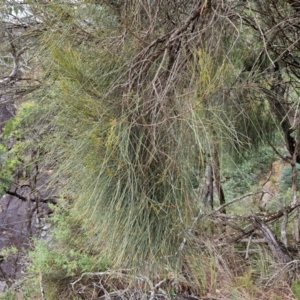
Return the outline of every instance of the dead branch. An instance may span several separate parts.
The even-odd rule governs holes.
[[[167,294],[161,287],[166,281],[166,279],[162,279],[157,283],[152,282],[149,277],[143,276],[138,276],[132,275],[127,272],[131,270],[125,270],[118,272],[109,270],[104,272],[88,272],[82,273],[78,279],[71,283],[72,289],[76,296],[81,292],[74,287],[82,281],[84,277],[98,277],[100,281],[96,284],[105,295],[101,296],[98,300],[107,299],[127,299],[128,297],[122,298],[124,297],[121,295],[130,294],[142,293],[140,296],[145,295],[149,295],[149,299],[155,300],[158,294],[164,299],[168,299]],[[142,282],[147,284],[148,290],[144,291],[140,290],[139,291],[131,289],[120,290],[109,293],[105,287],[103,286],[102,281],[105,277],[109,277],[109,279],[121,279],[119,278],[127,279],[128,282],[132,282],[132,280],[136,281],[138,284]]]
[[[265,223],[269,223],[269,222],[277,220],[286,214],[288,214],[295,210],[296,208],[300,206],[300,203],[298,202],[294,205],[290,205],[285,207],[274,213],[266,215],[262,220]],[[244,229],[243,229],[242,233],[231,235],[231,237],[227,239],[227,242],[230,243],[234,243],[239,241],[243,238],[248,236],[254,232],[256,228],[254,225],[249,225]],[[250,221],[251,216],[249,216],[248,218]]]
[[[287,249],[283,243],[279,241],[269,228],[257,215],[253,214],[250,216],[250,220],[254,227],[260,230],[263,234],[274,257],[276,258],[277,262],[286,264],[287,263],[291,262],[293,259],[289,253]]]
[[[210,212],[205,215],[203,215],[203,218],[206,218],[211,216],[220,211],[223,211],[225,207],[229,206],[230,205],[246,198],[254,195],[263,193],[263,191],[255,191],[257,192],[252,192],[241,196],[234,199],[222,205],[221,205],[216,209]]]

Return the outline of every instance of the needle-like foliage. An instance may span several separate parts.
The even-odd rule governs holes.
[[[264,130],[270,122],[260,123],[266,119],[265,111],[259,108],[265,105],[265,100],[249,103],[252,96],[238,79],[243,66],[240,60],[246,56],[247,48],[243,48],[239,58],[234,50],[240,33],[229,18],[220,18],[217,11],[222,12],[223,6],[216,3],[214,8],[209,1],[191,1],[187,4],[181,1],[177,4],[142,1],[124,1],[89,5],[75,2],[71,5],[53,3],[32,5],[31,9],[48,26],[41,38],[41,52],[44,56],[51,92],[38,102],[47,109],[52,121],[47,123],[48,134],[43,133],[45,149],[55,171],[54,181],[60,183],[62,197],[72,200],[72,212],[90,234],[90,238],[86,243],[102,255],[109,258],[114,266],[120,267],[135,266],[149,270],[167,263],[179,263],[182,243],[191,232],[191,227],[201,207],[201,199],[194,189],[195,183],[203,177],[206,165],[221,147],[253,144],[262,137]],[[218,166],[214,171],[219,185],[220,170]]]
[[[224,85],[235,78],[229,75],[233,69],[228,60],[221,58],[220,41],[216,40],[216,51],[209,51],[206,42],[207,37],[202,32],[204,24],[199,20],[199,11],[207,7],[196,2],[187,6],[186,13],[177,15],[176,27],[171,20],[158,29],[157,24],[148,32],[150,42],[130,30],[136,21],[144,28],[148,22],[135,19],[134,9],[142,9],[142,2],[132,5],[130,9],[120,6],[129,13],[126,20],[117,19],[118,14],[105,5],[79,6],[75,9],[61,5],[49,5],[41,17],[50,23],[54,15],[64,26],[51,24],[52,30],[43,36],[45,58],[49,57],[45,64],[51,75],[53,97],[47,96],[40,102],[52,112],[52,131],[45,136],[46,150],[56,165],[56,179],[62,184],[61,192],[64,197],[73,199],[73,213],[83,222],[84,230],[90,231],[90,239],[86,243],[110,259],[115,266],[138,266],[149,270],[164,263],[176,263],[181,260],[179,249],[200,209],[200,200],[194,189],[196,182],[204,171],[206,155],[211,149],[214,134],[228,141],[238,139],[233,125],[216,100]],[[167,16],[168,12],[163,9],[157,11],[156,21]],[[203,14],[207,19],[215,17],[208,12]],[[151,15],[155,8],[147,6]],[[68,16],[67,21],[62,23],[63,16]],[[89,11],[88,19],[85,11]]]

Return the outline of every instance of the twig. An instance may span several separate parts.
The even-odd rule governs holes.
[[[70,283],[73,290],[76,295],[78,293],[76,292],[74,287],[75,285],[76,284],[82,280],[84,276],[99,276],[104,277],[102,276],[108,275],[112,272],[109,271],[105,271],[107,272],[86,272],[82,273],[80,277],[76,280],[74,282]]]
[[[240,242],[242,243],[246,243],[248,244],[250,239],[251,239],[251,243],[254,244],[263,244],[267,243],[266,239],[264,238],[257,238],[253,239],[253,235],[249,235],[251,236],[249,238],[241,239]]]
[[[279,273],[284,271],[292,266],[293,266],[299,263],[299,260],[293,260],[283,265],[283,267],[277,272],[269,278],[270,279],[266,282],[265,287],[269,286],[270,282],[278,275],[279,275]]]
[[[150,292],[150,296],[149,300],[154,300],[155,298],[155,291],[167,280],[165,279],[162,280],[154,286],[153,285],[151,281],[147,278],[147,282],[151,282],[151,284],[152,288]]]
[[[252,192],[241,196],[232,200],[232,201],[226,203],[220,206],[216,209],[210,212],[203,216],[203,218],[209,217],[210,216],[230,205],[243,199],[254,195],[263,193],[263,191],[255,191],[257,192]]]
[[[249,255],[249,250],[253,235],[251,235],[248,241],[246,250],[245,259],[248,259]]]
[[[40,286],[41,298],[42,300],[46,300],[44,289],[42,281],[42,273],[40,270],[39,275],[39,282]]]

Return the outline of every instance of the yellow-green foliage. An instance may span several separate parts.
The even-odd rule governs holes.
[[[227,83],[231,80],[234,79],[234,75],[230,75],[234,72],[233,66],[230,66],[224,58],[220,62],[216,62],[216,57],[212,57],[209,52],[202,49],[199,49],[197,54],[199,63],[199,83],[198,88],[200,92],[201,97],[204,99],[217,91],[222,86]]]

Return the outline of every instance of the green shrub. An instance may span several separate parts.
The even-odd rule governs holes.
[[[0,194],[5,193],[11,183],[13,174],[16,170],[21,164],[28,163],[24,154],[26,148],[27,148],[32,144],[31,140],[24,141],[22,138],[22,123],[26,118],[32,110],[34,106],[32,102],[26,102],[21,105],[18,110],[17,115],[6,122],[3,133],[3,141],[0,145]],[[7,150],[6,143],[13,138],[14,140],[10,150]]]
[[[27,118],[31,113],[34,107],[34,103],[29,101],[30,102],[25,102],[20,105],[17,112],[16,116],[8,120],[5,125],[3,133],[4,138],[8,138],[12,133],[17,134],[18,138],[20,136],[21,132],[21,125],[23,121],[27,119]]]
[[[14,292],[9,290],[9,291],[6,292],[2,294],[0,294],[0,300],[15,300],[16,298],[16,296]]]
[[[294,294],[297,300],[300,300],[300,283],[297,281],[293,281],[292,283],[292,287],[291,287]]]
[[[53,229],[50,234],[51,236],[50,240],[34,240],[35,247],[29,254],[31,262],[28,267],[26,279],[28,284],[33,281],[36,281],[40,274],[42,274],[45,291],[47,295],[54,298],[61,295],[62,291],[73,281],[71,280],[78,277],[84,272],[96,272],[106,270],[109,266],[109,261],[99,253],[95,253],[89,250],[85,245],[86,236],[80,231],[80,227],[76,220],[69,215],[67,210],[61,207],[56,207],[54,216],[50,219],[53,224]]]

